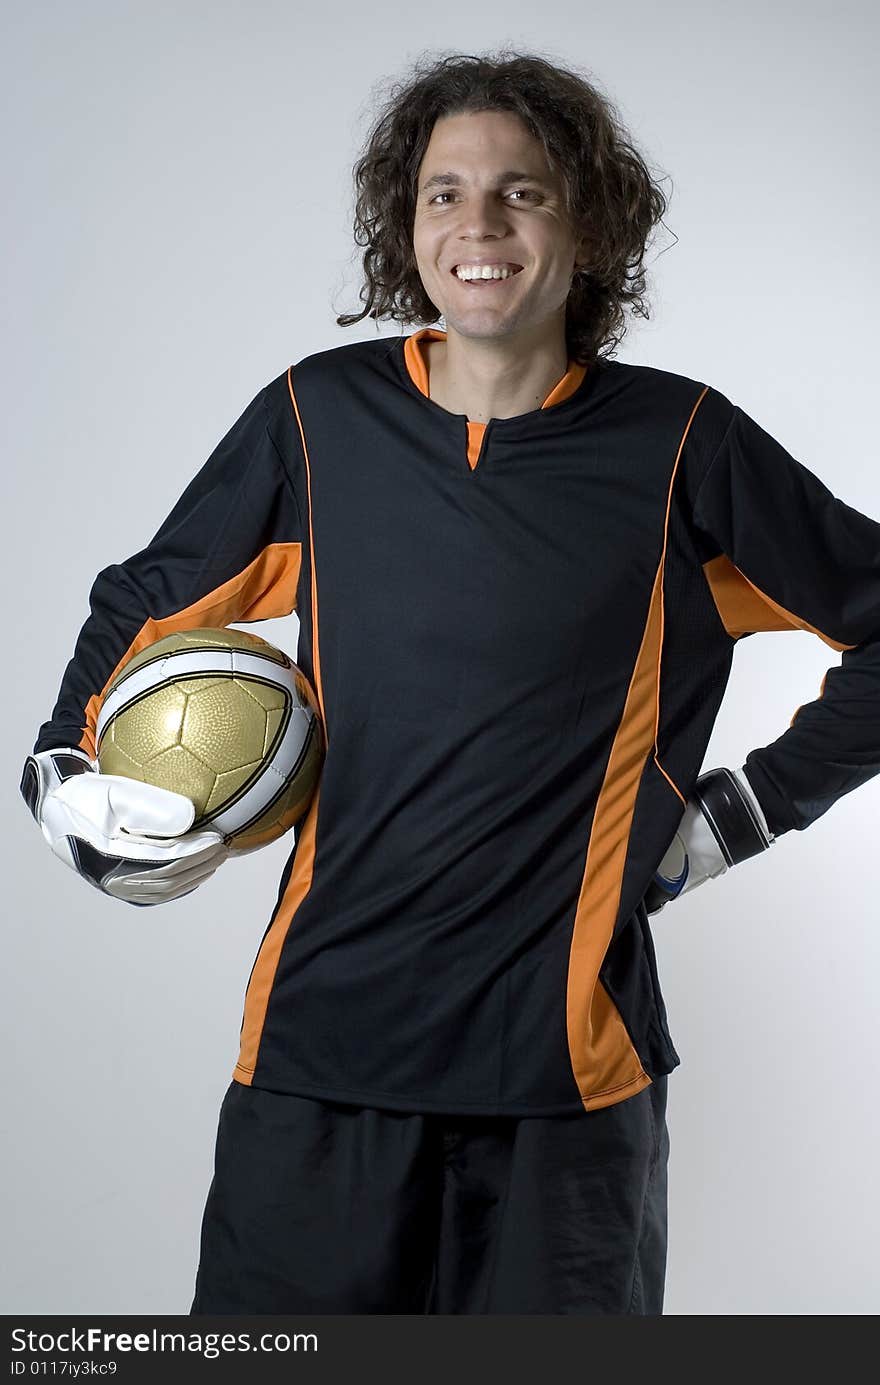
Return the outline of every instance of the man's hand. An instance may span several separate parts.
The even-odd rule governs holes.
[[[188,831],[196,813],[192,801],[183,795],[122,776],[101,774],[96,763],[78,748],[61,748],[28,755],[21,779],[20,791],[54,854],[102,892],[136,906],[153,906],[189,894],[209,877],[230,854],[224,838],[214,830]]]
[[[670,900],[723,873],[730,867],[768,848],[774,840],[759,803],[742,769],[737,771],[719,767],[697,778],[693,796],[688,802],[678,828],[645,895],[647,914],[657,913]]]

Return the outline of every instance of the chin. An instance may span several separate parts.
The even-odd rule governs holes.
[[[447,333],[452,331],[463,337],[475,339],[491,339],[511,335],[518,325],[512,318],[496,314],[483,318],[475,311],[473,315],[460,318],[443,313]]]

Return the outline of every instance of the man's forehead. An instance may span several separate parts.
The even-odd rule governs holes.
[[[494,111],[462,113],[438,118],[434,125],[419,169],[421,189],[473,182],[491,186],[516,181],[550,184],[554,183],[554,174],[543,147],[513,112]],[[480,118],[501,116],[510,128],[502,131],[496,122],[491,130],[485,124],[479,129]]]

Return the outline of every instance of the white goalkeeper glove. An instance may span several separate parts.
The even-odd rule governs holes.
[[[53,853],[102,892],[136,906],[158,905],[189,893],[205,881],[230,854],[223,837],[214,830],[188,831],[196,812],[192,801],[186,796],[122,776],[101,774],[96,763],[81,749],[61,748],[30,754],[25,763],[19,788]]]
[[[657,913],[670,900],[727,871],[730,867],[768,848],[775,840],[757,798],[742,769],[735,771],[720,767],[697,778],[693,796],[688,802],[676,833],[659,866],[645,895],[647,914]]]

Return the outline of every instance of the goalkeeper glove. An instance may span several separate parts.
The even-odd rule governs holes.
[[[719,767],[697,778],[693,796],[688,802],[676,833],[659,866],[645,895],[647,914],[657,913],[670,900],[723,873],[730,867],[767,849],[775,840],[759,803],[742,769],[737,771]]]
[[[196,811],[191,800],[183,795],[123,776],[101,774],[96,763],[80,749],[59,747],[27,756],[19,789],[54,854],[104,893],[137,906],[156,905],[190,893],[208,878],[230,854],[223,837],[214,830],[188,832]]]

